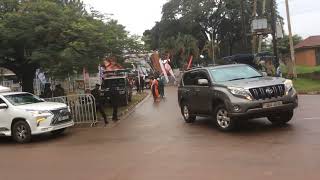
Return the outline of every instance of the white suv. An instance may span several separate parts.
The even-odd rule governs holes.
[[[0,89],[0,136],[12,136],[15,141],[19,143],[26,143],[30,141],[32,135],[35,135],[50,132],[54,134],[59,134],[63,133],[66,128],[74,126],[74,123],[71,117],[70,109],[66,106],[68,105],[62,103],[46,102],[33,94],[21,92],[11,92],[7,89],[2,87]]]

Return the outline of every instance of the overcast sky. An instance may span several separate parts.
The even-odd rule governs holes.
[[[142,35],[146,29],[150,29],[154,26],[155,22],[161,20],[161,13],[162,5],[169,0],[82,0],[89,6],[91,6],[97,10],[103,13],[108,13],[113,14],[113,18],[118,20],[122,24],[126,26],[126,30],[133,34]],[[305,38],[311,35],[320,35],[320,0],[289,0],[291,13],[292,26],[294,34],[299,34]],[[285,0],[277,0],[279,6],[279,10],[282,16],[286,21],[285,6]]]

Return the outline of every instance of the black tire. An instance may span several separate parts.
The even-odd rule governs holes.
[[[31,130],[29,124],[25,121],[21,120],[14,123],[12,127],[12,136],[14,140],[15,141],[22,144],[30,142],[32,137],[31,132]]]
[[[194,123],[196,119],[196,116],[195,115],[191,115],[191,112],[189,106],[187,104],[183,103],[181,106],[181,113],[186,123]]]
[[[291,111],[284,112],[278,115],[270,116],[269,115],[268,119],[272,124],[281,126],[287,124],[290,120],[291,122],[294,113],[293,110]]]
[[[57,136],[63,134],[65,132],[66,128],[61,129],[57,130],[51,132],[52,135]]]
[[[213,115],[213,119],[215,124],[219,129],[219,130],[224,131],[231,131],[235,129],[236,127],[236,121],[235,119],[228,116],[228,111],[225,105],[223,104],[221,104],[216,107],[215,108]]]

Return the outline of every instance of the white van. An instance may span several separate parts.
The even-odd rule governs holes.
[[[60,103],[50,102],[46,102],[38,97],[32,94],[23,92],[10,92],[10,88],[2,87],[0,85],[0,136],[12,136],[15,141],[19,143],[26,143],[30,141],[33,134],[34,135],[50,132],[54,134],[59,134],[63,133],[65,129],[74,126],[74,123],[71,117],[70,110],[66,104]]]

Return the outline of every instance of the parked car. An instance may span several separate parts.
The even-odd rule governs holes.
[[[181,108],[181,112],[186,122],[191,123],[195,121],[197,116],[205,116],[212,115],[215,123],[221,130],[226,131],[233,130],[236,126],[237,122],[244,119],[266,117],[273,123],[278,125],[282,125],[290,121],[293,116],[294,110],[298,105],[298,97],[291,80],[277,77],[270,77],[264,76],[251,66],[243,64],[236,64],[232,65],[227,65],[211,67],[199,68],[188,71],[184,74],[178,89],[178,101]]]
[[[120,97],[119,102],[120,100],[120,105],[126,106],[127,105],[132,101],[132,90],[133,88],[131,83],[130,85],[128,78],[125,76],[112,76],[114,77],[109,77],[104,79],[102,83],[101,89],[107,102],[110,102],[111,97],[110,99],[111,94],[110,89],[112,87],[117,87],[115,88],[119,91]]]
[[[0,88],[0,115],[1,119],[0,124],[0,136],[12,136],[15,141],[19,143],[25,143],[30,142],[33,135],[41,134],[50,132],[55,135],[63,133],[67,128],[74,126],[70,111],[66,104],[61,103],[47,102],[32,94],[23,92],[11,92],[5,88]]]

